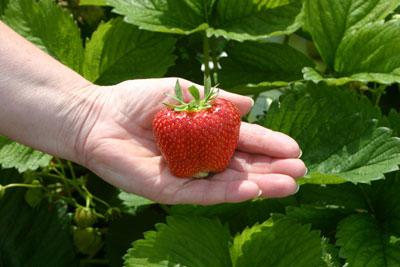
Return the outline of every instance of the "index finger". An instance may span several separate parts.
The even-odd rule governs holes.
[[[298,158],[301,152],[300,148],[296,141],[292,138],[285,134],[268,129],[258,125],[242,122],[240,130],[240,133],[238,145],[238,150],[250,153],[266,155],[271,157],[284,158]]]

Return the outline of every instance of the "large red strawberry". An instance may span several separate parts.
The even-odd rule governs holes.
[[[217,93],[212,90],[206,91],[204,99],[200,99],[199,92],[197,88],[193,86],[188,89],[194,99],[188,103],[184,103],[181,90],[178,81],[175,90],[177,96],[173,98],[179,101],[179,105],[166,104],[167,107],[159,111],[155,116],[153,122],[154,135],[158,146],[172,173],[178,177],[205,177],[212,173],[222,172],[227,166],[237,146],[239,135],[240,121],[240,114],[238,108],[231,102],[221,98],[217,98]]]

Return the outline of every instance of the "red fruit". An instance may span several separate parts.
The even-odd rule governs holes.
[[[204,177],[211,173],[215,173],[223,171],[227,167],[232,156],[237,146],[241,119],[238,108],[230,101],[212,95],[204,100],[199,99],[198,94],[192,92],[193,88],[189,88],[189,90],[195,98],[191,103],[184,103],[177,107],[167,104],[168,107],[161,110],[156,114],[153,123],[154,135],[158,146],[172,173],[178,177]],[[179,96],[176,99],[182,103]]]

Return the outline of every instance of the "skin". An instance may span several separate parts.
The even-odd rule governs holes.
[[[76,162],[88,168],[106,181],[126,191],[138,194],[161,203],[171,204],[186,203],[207,205],[228,202],[239,202],[258,197],[284,197],[295,193],[298,189],[295,179],[306,174],[306,167],[299,157],[301,153],[298,144],[287,135],[243,122],[241,128],[238,148],[227,170],[206,179],[179,179],[172,175],[155,144],[151,124],[155,113],[163,107],[162,102],[171,101],[164,93],[172,93],[177,78],[131,80],[112,86],[98,86],[91,83],[40,50],[0,22],[0,112],[0,134],[47,153]],[[235,103],[243,116],[251,109],[253,102],[251,98],[230,93],[220,90],[220,96]],[[187,89],[192,83],[186,80],[179,79],[186,99],[190,99]]]

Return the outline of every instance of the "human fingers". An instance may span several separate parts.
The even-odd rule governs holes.
[[[205,179],[195,179],[191,180],[187,180],[174,194],[172,198],[166,200],[166,204],[187,204],[212,205],[222,203],[231,203],[242,202],[256,197],[260,195],[260,191],[256,183],[245,179],[231,180]]]
[[[265,174],[270,173],[284,174],[290,176],[294,178],[302,177],[307,173],[307,169],[303,161],[299,159],[287,158],[274,158],[267,156],[259,154],[251,154],[237,151],[234,155],[230,163],[229,167],[236,170],[244,172]]]
[[[240,134],[238,144],[238,150],[250,153],[266,155],[271,157],[282,158],[298,158],[301,153],[300,147],[294,139],[282,133],[270,130],[259,125],[251,124],[242,122],[240,130]]]
[[[294,194],[298,192],[299,187],[293,178],[287,175],[281,174],[268,174],[270,175],[265,175],[259,178],[255,178],[259,187],[262,192],[260,196],[268,198],[280,198],[289,196]]]
[[[214,175],[210,180],[227,181],[241,181],[245,180],[250,181],[258,185],[259,190],[259,196],[271,198],[276,198],[285,197],[296,193],[298,189],[296,182],[291,176],[283,174],[269,173],[252,173],[242,172],[232,169],[228,169],[221,173]]]

